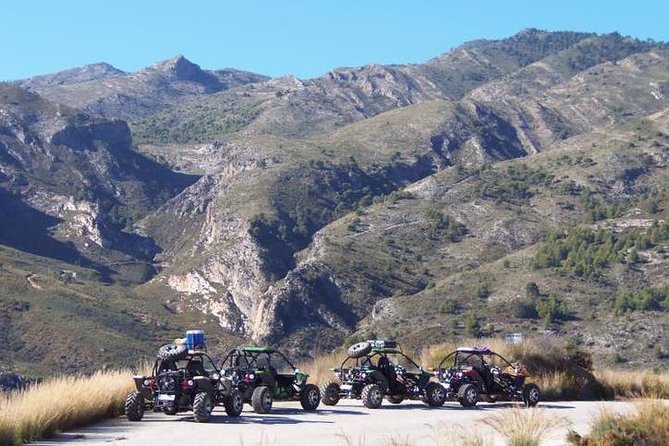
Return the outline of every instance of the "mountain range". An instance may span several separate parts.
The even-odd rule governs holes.
[[[131,74],[102,63],[0,85],[0,272],[1,338],[10,348],[1,354],[3,367],[20,371],[87,370],[114,363],[129,364],[189,326],[205,327],[214,352],[238,341],[277,343],[301,357],[368,337],[395,337],[413,348],[456,337],[499,336],[509,332],[566,338],[591,350],[599,363],[629,364],[665,361],[669,349],[665,337],[669,292],[666,169],[669,158],[669,44],[613,35],[528,29],[506,39],[472,41],[422,64],[339,68],[315,79],[273,78],[236,70],[204,70],[181,55]]]

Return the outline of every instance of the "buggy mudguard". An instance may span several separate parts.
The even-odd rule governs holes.
[[[135,375],[137,376],[133,376],[133,380],[135,384],[136,388],[146,400],[153,400],[153,391],[149,388],[144,385],[144,381],[148,378],[144,376]]]
[[[213,396],[215,390],[208,377],[198,376],[193,378],[194,386],[198,391],[206,392]]]
[[[219,381],[222,388],[222,393],[226,394],[224,395],[229,395],[231,392],[233,387],[232,382],[231,380],[227,379],[222,379]]]

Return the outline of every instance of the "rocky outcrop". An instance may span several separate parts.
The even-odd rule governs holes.
[[[222,70],[214,71],[204,70],[180,55],[165,61],[160,62],[134,73],[126,73],[104,64],[98,64],[70,70],[47,76],[18,81],[18,85],[33,90],[50,100],[98,115],[110,118],[133,119],[147,116],[176,103],[212,94],[237,85],[265,81],[268,77],[237,70]]]

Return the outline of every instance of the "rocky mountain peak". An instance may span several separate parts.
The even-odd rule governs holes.
[[[45,75],[36,76],[17,82],[21,87],[39,90],[45,88],[86,82],[104,79],[109,77],[125,75],[125,72],[105,62],[100,62]]]
[[[169,59],[155,64],[151,68],[151,69],[171,75],[180,80],[188,81],[193,80],[205,72],[196,64],[188,60],[182,55],[177,55]]]

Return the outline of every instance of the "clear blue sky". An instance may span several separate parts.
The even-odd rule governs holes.
[[[384,0],[341,0],[337,1],[301,0],[188,1],[96,0],[4,0],[1,8],[0,45],[0,79],[5,80],[52,72],[104,60],[125,71],[133,71],[181,53],[204,68],[235,67],[273,76],[292,74],[302,78],[314,77],[336,67],[363,65],[369,63],[396,63],[419,62],[432,58],[466,41],[481,38],[503,38],[528,27],[552,30],[592,31],[600,33],[616,31],[639,38],[669,41],[669,0],[577,0],[440,0]]]

